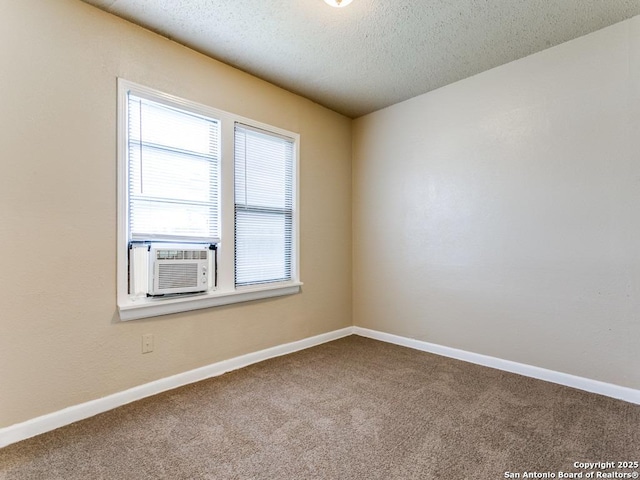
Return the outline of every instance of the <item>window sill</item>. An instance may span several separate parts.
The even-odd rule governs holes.
[[[208,293],[162,299],[163,298],[143,298],[135,300],[128,298],[118,305],[120,320],[127,321],[189,311],[206,308],[274,297],[299,293],[302,282],[290,282],[289,283],[257,287],[247,287],[233,291],[227,292],[214,291]]]

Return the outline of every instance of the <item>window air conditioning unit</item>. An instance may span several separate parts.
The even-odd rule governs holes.
[[[209,270],[211,250],[208,245],[180,244],[150,244],[149,249],[149,255],[148,296],[182,293],[194,293],[208,290],[209,280]]]

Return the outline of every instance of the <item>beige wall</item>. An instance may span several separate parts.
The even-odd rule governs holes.
[[[2,168],[0,176],[0,251],[2,255],[0,287],[0,428],[73,405],[224,359],[351,325],[351,122],[347,118],[75,0],[0,1],[0,139]],[[301,134],[301,272],[304,285],[302,294],[145,320],[118,322],[116,306],[116,83],[117,76]],[[141,334],[155,334],[155,352],[141,355]]]
[[[630,387],[640,389],[640,68],[640,16],[630,20],[358,119],[354,124],[354,306],[355,325]]]

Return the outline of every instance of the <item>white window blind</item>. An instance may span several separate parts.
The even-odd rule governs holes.
[[[236,286],[291,280],[292,276],[293,203],[293,168],[295,143],[292,139],[237,123],[235,130],[235,278]]]
[[[218,215],[220,121],[175,108],[137,96],[128,92],[128,143],[127,148],[129,200],[129,240],[155,240],[217,243],[219,239]]]

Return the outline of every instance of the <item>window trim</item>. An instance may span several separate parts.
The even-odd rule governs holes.
[[[292,132],[169,94],[118,77],[117,82],[117,238],[117,303],[120,319],[124,321],[151,317],[298,293],[303,285],[300,280],[299,195],[299,168],[300,134]],[[155,298],[149,297],[134,299],[128,292],[128,196],[126,107],[128,90],[142,97],[220,120],[221,135],[220,156],[220,243],[218,255],[218,288],[204,293],[188,294],[167,298]],[[293,139],[295,143],[293,174],[293,232],[292,277],[290,281],[240,287],[235,287],[234,276],[234,205],[234,126],[237,122]]]

